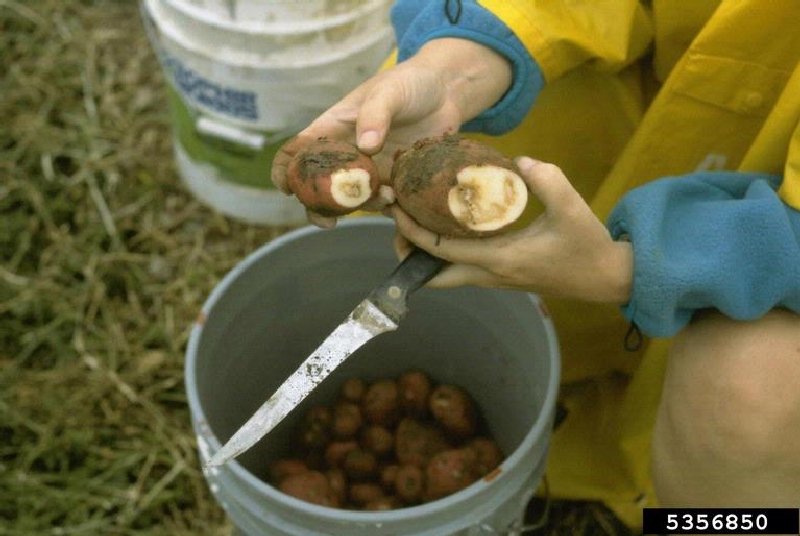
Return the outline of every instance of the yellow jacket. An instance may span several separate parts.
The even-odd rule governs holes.
[[[757,171],[784,176],[779,194],[786,204],[800,210],[800,2],[793,0],[655,0],[641,3],[634,0],[477,0],[512,29],[542,69],[547,84],[523,123],[509,135],[483,138],[509,154],[526,154],[559,164],[599,217],[604,219],[625,192],[652,179],[706,169]],[[552,496],[603,500],[632,527],[641,523],[641,507],[656,504],[648,469],[650,442],[669,340],[649,340],[638,353],[626,353],[621,342],[628,327],[615,307],[558,301],[549,301],[562,345],[564,368],[562,398],[570,413],[563,426],[554,433],[547,472]]]

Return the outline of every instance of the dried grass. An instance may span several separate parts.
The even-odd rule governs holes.
[[[202,206],[182,188],[173,167],[166,101],[160,71],[144,35],[134,0],[0,0],[0,235],[0,535],[204,535],[229,534],[232,529],[209,492],[200,471],[183,388],[182,357],[191,322],[211,288],[235,262],[285,229],[260,228],[233,222]],[[593,523],[591,509],[582,508],[580,517],[561,516],[575,528]]]

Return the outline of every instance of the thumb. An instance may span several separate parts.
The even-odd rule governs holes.
[[[369,94],[359,109],[356,124],[356,136],[358,149],[369,155],[378,153],[382,148],[393,118],[404,107],[404,98],[397,85],[384,83],[376,85]]]
[[[559,167],[553,164],[539,161],[524,156],[516,159],[516,164],[521,173],[523,178],[531,192],[543,203],[547,211],[552,214],[562,213],[572,204],[581,200],[580,196]]]

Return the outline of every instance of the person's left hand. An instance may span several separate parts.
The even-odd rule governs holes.
[[[516,163],[531,192],[543,202],[546,211],[526,228],[487,238],[461,239],[442,237],[421,227],[406,213],[395,204],[389,210],[397,225],[398,234],[395,241],[395,248],[400,257],[407,255],[413,244],[452,263],[427,284],[439,288],[467,285],[524,290],[547,296],[565,297],[587,301],[623,304],[629,301],[632,283],[633,259],[631,244],[624,242],[616,242],[557,166],[522,157]]]

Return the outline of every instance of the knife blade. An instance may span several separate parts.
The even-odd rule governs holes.
[[[410,294],[421,287],[446,265],[446,261],[415,247],[386,279],[372,290],[368,295],[322,343],[284,382],[276,391],[253,415],[206,463],[206,467],[219,466],[249,449],[286,417],[318,385],[346,359],[375,336],[396,329],[408,310],[407,299]]]

